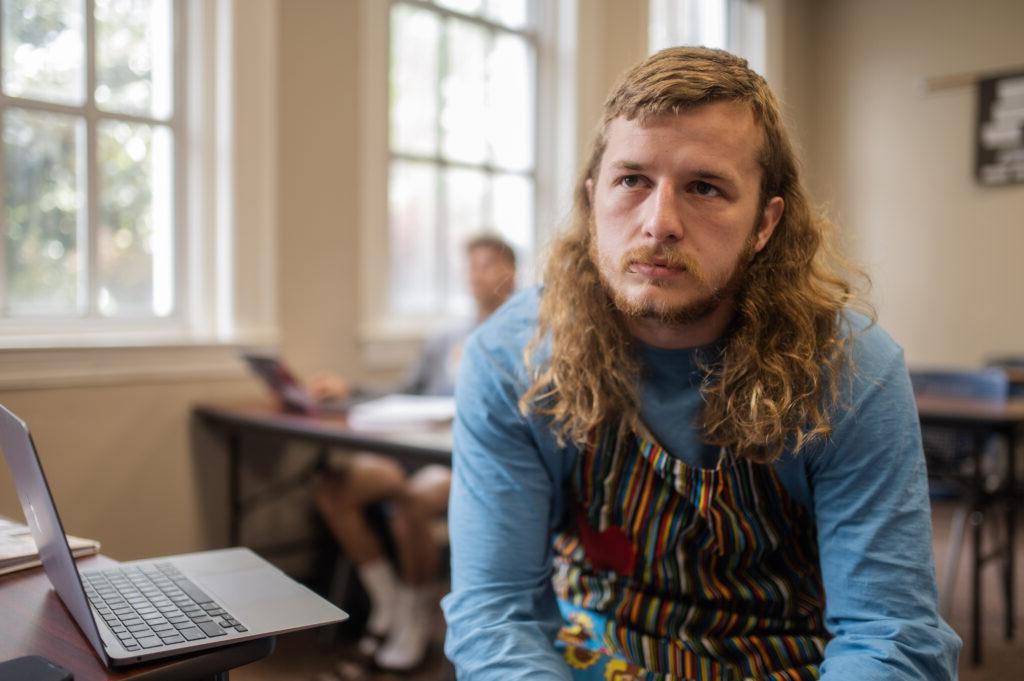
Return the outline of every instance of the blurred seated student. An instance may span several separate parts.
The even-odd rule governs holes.
[[[431,521],[445,514],[451,475],[448,466],[430,465],[407,477],[402,467],[388,457],[363,452],[347,458],[318,481],[313,490],[314,500],[327,525],[354,565],[371,602],[365,634],[358,648],[384,670],[405,671],[417,666],[422,660],[429,642],[433,602],[428,584],[439,568],[440,549],[430,531]],[[427,341],[418,361],[395,392],[428,395],[452,395],[463,343],[473,329],[490,315],[508,298],[515,288],[516,259],[514,250],[503,239],[484,233],[468,241],[466,251],[470,289],[476,305],[475,318],[445,330]],[[397,572],[385,556],[380,540],[367,522],[364,509],[379,502],[387,502],[389,526],[397,556]],[[317,398],[344,397],[352,392],[349,383],[337,375],[324,373],[310,379],[310,389]]]

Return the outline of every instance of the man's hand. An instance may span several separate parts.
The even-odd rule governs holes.
[[[312,376],[307,383],[307,387],[314,398],[320,401],[330,399],[343,399],[349,397],[352,392],[352,386],[345,379],[338,375],[330,372],[320,372]]]

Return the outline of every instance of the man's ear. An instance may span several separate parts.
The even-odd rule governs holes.
[[[763,211],[757,230],[757,237],[754,250],[758,253],[766,246],[782,216],[784,211],[784,199],[779,196],[775,196],[768,201]]]

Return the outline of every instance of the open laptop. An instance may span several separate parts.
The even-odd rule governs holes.
[[[37,545],[46,574],[79,628],[108,667],[117,667],[342,621],[348,614],[293,580],[247,548],[233,548],[122,563],[113,567],[78,572],[27,424],[0,404],[0,446],[9,465],[28,526]]]
[[[262,380],[278,401],[283,409],[290,412],[309,415],[322,414],[345,414],[356,403],[366,396],[355,395],[349,398],[321,400],[316,399],[295,376],[278,356],[268,353],[246,352],[241,355],[252,371]]]

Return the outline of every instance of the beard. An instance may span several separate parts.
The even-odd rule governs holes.
[[[596,267],[603,289],[618,311],[628,319],[651,321],[670,326],[685,326],[704,320],[718,310],[723,303],[733,299],[742,289],[755,254],[756,232],[752,231],[745,242],[732,272],[727,280],[721,286],[714,286],[707,278],[700,264],[695,259],[676,250],[660,246],[644,246],[628,250],[617,264],[599,255],[595,238],[591,238],[589,251],[591,259]],[[666,267],[685,271],[683,275],[692,279],[701,295],[695,299],[682,304],[672,305],[659,300],[657,296],[648,294],[630,295],[610,281],[607,273],[612,270],[622,274],[629,273],[634,262],[650,262],[657,258],[664,261]],[[667,289],[677,286],[677,282],[649,279],[647,286]]]

